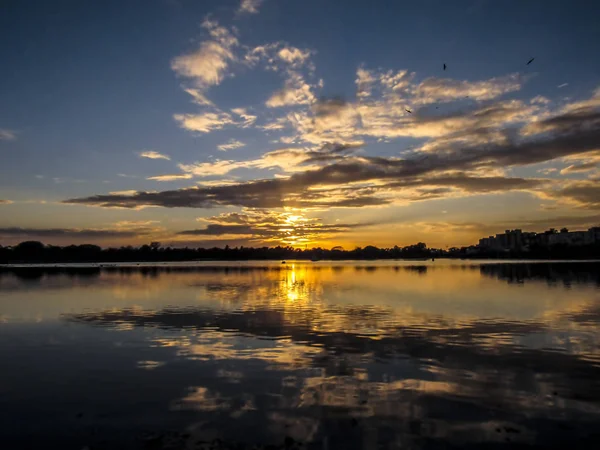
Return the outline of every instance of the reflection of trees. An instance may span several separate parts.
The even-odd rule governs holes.
[[[39,280],[45,277],[62,276],[86,278],[98,277],[101,273],[101,269],[98,267],[75,267],[71,268],[59,267],[33,267],[0,267],[0,278],[4,275],[13,275],[22,280]]]
[[[47,276],[65,275],[69,276],[90,277],[98,276],[102,273],[117,274],[124,276],[141,274],[142,276],[156,278],[163,274],[181,273],[218,274],[224,275],[260,273],[292,273],[301,270],[305,272],[330,272],[338,274],[350,271],[355,271],[364,274],[382,271],[395,272],[402,271],[425,275],[438,270],[479,271],[482,275],[514,283],[521,283],[531,280],[545,281],[550,285],[560,283],[566,285],[592,283],[600,285],[600,262],[575,262],[503,263],[491,263],[459,265],[338,265],[333,262],[327,265],[299,266],[295,269],[293,264],[283,265],[213,265],[206,263],[199,265],[122,265],[101,264],[90,266],[12,266],[0,267],[0,276],[11,274],[23,279],[37,279]]]

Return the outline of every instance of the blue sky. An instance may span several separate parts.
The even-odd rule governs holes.
[[[596,20],[600,7],[593,1],[474,1],[443,2],[252,0],[239,1],[148,0],[119,2],[43,1],[4,2],[0,16],[0,54],[4,68],[0,75],[0,243],[8,244],[31,238],[57,243],[93,241],[103,245],[145,242],[152,239],[178,244],[313,245],[394,245],[423,240],[432,245],[471,244],[478,236],[516,226],[537,230],[549,226],[587,227],[600,222],[599,144],[600,60],[594,56],[600,33]]]

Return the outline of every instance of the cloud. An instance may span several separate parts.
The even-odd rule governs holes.
[[[313,89],[320,84],[313,85],[307,79],[313,78],[314,68],[310,58],[315,52],[308,49],[301,49],[282,42],[277,42],[255,47],[249,50],[244,59],[249,66],[255,66],[260,64],[267,70],[281,73],[284,77],[284,86],[272,94],[265,103],[268,108],[299,105],[309,105],[316,100]]]
[[[297,73],[291,73],[287,79],[283,88],[273,93],[269,99],[265,103],[267,107],[272,108],[287,106],[302,105],[307,105],[313,103],[316,99],[312,91],[311,85],[307,83],[301,75]]]
[[[133,190],[124,190],[122,191],[113,191],[109,193],[112,195],[118,195],[129,196],[134,195],[139,191]]]
[[[498,225],[495,229],[506,229],[516,225],[526,228],[539,230],[540,229],[546,229],[552,227],[557,229],[566,226],[571,226],[585,228],[600,225],[600,214],[593,214],[595,215],[577,216],[555,216],[539,219],[521,219],[517,221],[508,222],[503,226]]]
[[[76,179],[60,177],[53,177],[52,179],[54,183],[60,184],[65,183],[82,183],[86,181],[81,179]]]
[[[192,114],[176,114],[172,117],[178,122],[180,127],[192,131],[203,133],[208,133],[213,130],[221,129],[228,125],[231,125],[236,123],[232,118],[230,114],[221,112],[216,113],[212,112],[206,112],[208,113]]]
[[[165,175],[159,175],[146,178],[148,180],[158,181],[161,182],[165,182],[181,180],[189,179],[193,178],[191,174],[167,174]]]
[[[0,236],[5,237],[49,238],[66,237],[72,238],[91,239],[118,238],[127,238],[136,236],[138,232],[132,231],[101,229],[87,229],[65,228],[32,228],[10,227],[0,228]]]
[[[176,57],[171,62],[171,67],[178,75],[192,80],[195,88],[184,88],[185,91],[193,97],[195,102],[204,105],[212,104],[205,96],[206,90],[212,86],[219,85],[225,77],[230,64],[237,60],[233,50],[239,45],[237,38],[226,28],[221,26],[217,22],[207,19],[202,24],[212,38],[202,42],[196,51]]]
[[[205,41],[201,43],[200,47],[197,51],[174,58],[171,63],[171,68],[180,75],[188,78],[192,78],[199,87],[205,87],[220,84],[224,77],[224,75],[229,63],[235,59],[232,48],[238,44],[238,40],[226,28],[219,26],[216,22],[206,19],[201,26],[208,30],[213,40]]]
[[[0,140],[12,141],[17,139],[17,135],[15,131],[7,129],[0,129]]]
[[[535,104],[541,104],[546,105],[551,103],[551,100],[543,96],[539,95],[530,100],[530,103]]]
[[[183,87],[183,90],[193,98],[193,103],[203,106],[213,106],[213,103],[207,98],[205,93],[201,90],[196,88],[189,88]]]
[[[224,175],[238,169],[274,169],[278,168],[289,173],[315,169],[329,162],[340,160],[362,146],[362,141],[344,144],[326,144],[317,150],[308,150],[301,148],[284,148],[271,151],[264,154],[258,159],[237,161],[231,160],[219,160],[208,162],[198,162],[191,164],[180,164],[179,168],[184,172],[203,177],[217,175]]]
[[[258,13],[258,9],[263,2],[263,0],[242,0],[238,10],[238,13],[243,13],[254,14]]]
[[[312,242],[317,239],[329,238],[336,234],[370,224],[323,224],[320,218],[310,218],[301,213],[268,211],[260,209],[245,208],[239,213],[223,213],[217,216],[197,219],[208,224],[204,228],[181,231],[178,235],[199,236],[231,236],[240,235],[248,238],[265,242],[275,242],[287,244],[296,244]]]
[[[0,205],[12,204],[13,202],[10,200],[0,199]]]
[[[252,163],[247,161],[219,160],[212,162],[206,162],[190,164],[180,164],[179,167],[182,171],[186,172],[192,175],[202,177],[228,174],[228,173],[237,169],[252,167]]]
[[[415,93],[416,95],[415,102],[422,103],[447,102],[468,97],[473,100],[480,101],[493,99],[504,94],[520,90],[523,83],[522,77],[518,74],[512,74],[507,76],[481,81],[472,81],[436,78],[428,78],[416,86]]]
[[[71,240],[84,240],[82,239],[96,240],[117,239],[155,236],[165,233],[165,229],[157,225],[158,221],[120,221],[104,227],[94,228],[38,228],[16,227],[6,227],[0,228],[0,237],[8,239],[13,238],[24,239],[58,239],[63,238]]]
[[[236,180],[224,179],[216,179],[214,180],[207,180],[197,181],[196,183],[201,186],[226,186],[237,185],[244,184],[241,182]]]
[[[280,149],[266,153],[258,159],[242,161],[226,160],[218,160],[210,162],[199,162],[192,164],[180,164],[179,167],[182,171],[198,176],[203,177],[217,175],[225,175],[235,170],[242,169],[267,169],[280,168],[286,171],[292,171],[305,170],[308,166],[300,167],[303,163],[308,161],[310,154],[301,149]]]
[[[538,170],[537,171],[537,172],[545,175],[549,175],[560,171],[556,168],[543,168]]]
[[[567,182],[563,187],[548,194],[547,195],[561,201],[565,201],[573,203],[577,207],[585,209],[600,209],[600,180],[586,180],[584,181],[579,181]]]
[[[65,200],[68,203],[113,207],[135,208],[142,206],[209,208],[221,206],[239,206],[255,208],[278,208],[286,206],[304,208],[351,207],[376,206],[392,203],[394,194],[404,194],[405,199],[411,201],[425,200],[425,192],[413,191],[419,187],[452,187],[470,193],[503,191],[536,188],[542,181],[517,178],[487,177],[474,177],[463,174],[418,179],[415,174],[426,174],[429,170],[425,167],[403,167],[400,161],[393,161],[382,158],[372,159],[363,158],[352,163],[334,164],[315,170],[293,174],[289,178],[260,180],[236,184],[155,192],[139,192],[134,196],[101,195]],[[355,184],[387,180],[389,182],[363,186]],[[218,169],[222,172],[231,171],[231,162],[225,162],[225,168]],[[197,169],[202,175],[207,173],[205,167]]]
[[[260,125],[256,127],[259,128],[267,132],[272,131],[280,130],[285,129],[289,122],[287,117],[280,117],[271,122],[264,124],[266,125]]]
[[[230,140],[223,144],[218,145],[217,148],[221,151],[225,151],[237,149],[245,146],[246,144],[238,140],[234,139],[230,139]]]
[[[370,97],[371,93],[372,86],[376,79],[373,73],[363,67],[359,67],[359,69],[357,69],[355,82],[357,86],[357,97]]]
[[[290,45],[284,42],[280,41],[259,46],[249,49],[244,57],[245,63],[252,67],[262,63],[264,69],[271,71],[280,72],[289,75],[293,72],[299,73],[299,69],[307,69],[310,75],[314,70],[314,66],[311,61],[311,56],[316,52],[309,49],[302,49]]]
[[[277,54],[278,58],[283,61],[292,67],[297,67],[303,65],[308,62],[311,56],[312,52],[309,50],[303,50],[295,47],[289,46],[285,46],[278,51]]]
[[[561,170],[560,174],[564,175],[567,174],[578,173],[590,171],[596,169],[600,165],[600,161],[593,161],[591,162],[583,163],[581,164],[571,165]]]
[[[154,151],[144,151],[139,153],[138,152],[138,156],[142,158],[155,159],[161,159],[170,160],[170,156]]]
[[[183,172],[197,176],[222,176],[238,169],[281,169],[286,177],[243,182],[236,185],[216,185],[161,192],[140,192],[133,196],[100,195],[66,200],[64,202],[111,207],[117,206],[129,208],[150,206],[209,208],[225,206],[236,206],[260,208],[297,207],[305,208],[362,207],[516,190],[554,199],[563,194],[576,207],[595,208],[598,204],[592,199],[597,193],[596,180],[589,180],[582,184],[557,184],[558,180],[508,177],[504,175],[507,168],[539,164],[557,160],[569,161],[573,164],[586,164],[599,152],[600,124],[596,91],[593,98],[566,105],[555,112],[550,112],[543,106],[512,100],[480,105],[444,115],[415,114],[398,116],[398,109],[377,101],[356,104],[337,99],[323,99],[310,106],[310,115],[304,112],[290,112],[285,118],[297,132],[296,138],[319,146],[311,148],[284,148],[264,153],[260,158],[245,161],[223,160],[179,165]],[[360,155],[355,152],[364,143],[358,139],[362,136],[384,138],[395,136],[430,137],[422,146],[402,151],[402,156],[382,157]],[[405,74],[386,74],[391,86],[400,84]]]
[[[568,133],[572,134],[591,129],[600,127],[600,110],[596,110],[591,108],[583,108],[575,111],[569,111],[563,114],[556,115],[537,121],[531,123],[525,126],[522,131],[523,135],[528,136],[545,133]]]
[[[247,128],[253,125],[257,118],[257,116],[249,113],[246,108],[234,108],[230,110],[235,115],[239,116],[242,121],[238,122],[238,126],[240,126],[243,128]]]
[[[399,103],[378,100],[358,103],[347,102],[342,99],[321,99],[312,105],[309,111],[291,112],[286,117],[286,121],[295,131],[295,136],[281,138],[280,142],[305,142],[313,144],[322,144],[328,142],[341,142],[371,138],[382,140],[390,140],[402,137],[425,138],[438,138],[427,143],[430,148],[436,148],[440,138],[456,138],[459,145],[464,145],[466,141],[479,145],[506,138],[503,128],[535,118],[541,107],[537,105],[528,105],[519,100],[502,101],[491,104],[474,106],[444,114],[420,114],[417,110],[410,114],[406,112],[404,103]],[[448,140],[441,145],[449,145]]]

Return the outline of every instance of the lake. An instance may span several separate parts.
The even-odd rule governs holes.
[[[86,265],[0,268],[0,447],[4,449],[174,449],[277,448],[338,449],[541,448],[573,446],[600,447],[600,262],[545,262],[437,261],[317,262],[274,262]]]

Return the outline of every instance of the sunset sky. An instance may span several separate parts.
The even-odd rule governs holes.
[[[175,0],[88,1],[76,0],[7,0],[0,7],[0,242],[7,245],[31,239],[56,244],[137,245],[154,241],[177,246],[271,245],[322,246],[406,245],[422,241],[433,247],[474,244],[480,237],[515,227],[538,232],[553,226],[583,229],[600,224],[600,59],[598,55],[600,6],[594,1],[535,1]]]

